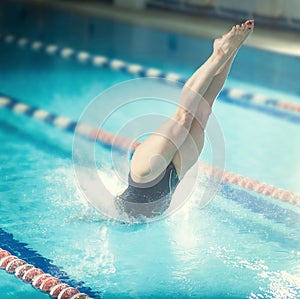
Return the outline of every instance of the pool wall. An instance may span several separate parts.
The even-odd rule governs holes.
[[[29,34],[28,38],[35,39],[50,43],[57,43],[63,46],[75,47],[116,58],[126,59],[130,57],[137,63],[142,62],[147,65],[154,66],[157,59],[166,58],[163,67],[168,67],[171,71],[177,65],[186,70],[194,68],[204,61],[198,57],[208,57],[211,50],[211,42],[193,37],[180,35],[153,29],[135,27],[124,24],[116,27],[116,22],[108,19],[100,19],[95,16],[91,17],[72,12],[67,14],[63,11],[43,3],[39,5],[32,3],[26,3],[5,0],[0,2],[0,8],[3,13],[0,23],[0,29],[3,34],[15,34],[21,37],[25,32]],[[243,81],[250,81],[260,86],[276,90],[281,90],[294,95],[300,95],[300,88],[297,80],[290,80],[290,78],[300,78],[300,59],[295,59],[295,57],[251,48],[243,47],[237,59],[237,63],[243,67],[238,68],[232,67],[231,78]],[[111,37],[108,41],[106,37],[108,33]],[[152,40],[155,34],[155,42]],[[248,72],[242,71],[247,68]],[[201,51],[201,55],[196,54]],[[292,63],[293,68],[289,67]]]

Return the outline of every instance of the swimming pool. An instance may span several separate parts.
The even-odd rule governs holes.
[[[200,184],[182,209],[170,217],[154,223],[136,226],[123,225],[111,220],[105,220],[85,203],[76,187],[72,161],[72,135],[22,115],[1,108],[0,112],[1,168],[0,237],[1,247],[55,276],[95,298],[300,298],[300,276],[299,207],[223,183],[215,199],[205,209],[200,209],[198,196],[202,188]],[[38,19],[40,8],[14,8],[1,22],[1,31],[21,37],[88,51],[181,74],[186,77],[207,57],[210,47],[209,41],[103,20],[54,11],[43,11],[44,19]],[[91,65],[20,47],[15,43],[0,42],[0,72],[1,92],[34,106],[77,120],[86,106],[96,95],[117,83],[132,79],[132,75],[107,68],[96,68]],[[215,106],[215,112],[223,132],[226,148],[226,169],[294,192],[299,192],[300,168],[298,149],[300,145],[299,134],[299,121],[295,118],[287,118],[271,109],[252,109],[246,105],[231,105],[224,95]],[[244,48],[239,55],[226,86],[231,89],[240,88],[249,92],[300,104],[298,82],[292,78],[299,78],[299,58],[286,56]],[[20,282],[1,270],[0,294],[4,298],[42,298],[47,296]],[[108,159],[110,153],[106,148],[98,146],[99,169],[112,188],[118,183]],[[121,123],[142,112],[137,110],[126,110],[117,115]],[[200,159],[210,163],[209,143]],[[115,134],[119,128],[114,121],[105,127]],[[11,23],[17,15],[23,26],[13,27]],[[151,107],[151,112],[156,113],[162,109],[160,105]],[[189,54],[183,56],[187,48]]]

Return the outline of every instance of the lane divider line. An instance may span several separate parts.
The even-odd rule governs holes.
[[[86,299],[92,299],[87,294],[81,293],[78,289],[71,287],[67,284],[63,283],[58,279],[54,277],[49,274],[45,273],[40,269],[33,266],[20,259],[4,249],[0,248],[0,269],[5,270],[8,274],[13,274],[27,284],[31,284],[36,289],[48,294],[53,298],[62,299],[73,299],[77,298]],[[47,281],[47,284],[43,283]]]
[[[8,273],[14,275],[25,283],[30,284],[36,289],[46,293],[51,296],[50,294],[54,287],[60,284],[64,284],[66,287],[61,288],[59,293],[55,292],[54,296],[66,299],[74,298],[89,299],[93,298],[96,299],[101,299],[99,292],[94,292],[91,288],[84,286],[84,282],[70,278],[66,272],[60,267],[56,266],[53,262],[32,249],[27,247],[28,245],[15,239],[13,235],[0,228],[0,269],[4,270]],[[78,295],[78,298],[73,296]]]
[[[227,184],[234,185],[243,189],[257,193],[265,196],[274,198],[279,200],[283,202],[287,202],[294,205],[300,206],[300,193],[296,193],[276,187],[276,186],[253,179],[231,172],[211,167],[210,165],[200,161],[200,168],[206,175],[211,177],[216,180]]]
[[[12,44],[14,43],[21,48],[25,48],[26,47],[34,51],[43,51],[49,55],[56,55],[64,59],[72,58],[81,63],[90,63],[92,66],[100,68],[108,68],[114,71],[121,71],[134,76],[141,77],[152,77],[161,78],[169,80],[169,83],[179,82],[184,83],[188,79],[177,73],[163,71],[159,69],[146,67],[139,64],[131,63],[116,58],[112,59],[101,55],[94,55],[86,51],[81,51],[67,47],[62,47],[55,44],[47,44],[40,41],[32,41],[25,37],[17,37],[12,34],[8,34],[0,33],[0,40],[7,44]],[[225,87],[220,95],[225,95],[233,101],[237,101],[243,103],[253,104],[255,106],[265,107],[281,111],[285,111],[292,114],[300,115],[300,104],[289,102],[285,100],[272,98],[259,94],[254,94],[250,93],[245,90],[236,88],[227,88]],[[232,103],[231,101],[227,101],[227,103]],[[221,96],[219,100],[223,100]]]
[[[136,148],[138,145],[138,143],[134,143],[130,140],[124,137],[120,137],[116,138],[116,136],[108,132],[97,129],[85,124],[81,124],[66,117],[60,116],[55,114],[36,107],[30,106],[17,100],[0,93],[0,108],[6,108],[18,114],[22,114],[34,119],[44,122],[68,132],[74,133],[76,128],[76,133],[80,135],[89,139],[93,138],[104,146],[112,147],[117,150],[125,150],[129,148]]]
[[[236,100],[231,97],[228,96],[226,90],[223,90],[220,94],[219,99],[220,99],[224,102],[230,104],[246,109],[250,109],[258,112],[267,115],[291,122],[292,123],[300,124],[300,114],[288,112],[283,110],[275,109],[271,106],[261,105],[251,102],[249,102],[246,100]]]
[[[65,117],[57,115],[35,107],[26,105],[18,100],[14,99],[3,94],[0,94],[0,108],[5,108],[12,111],[49,124],[64,131],[73,133],[75,132],[88,139],[95,140],[101,144],[118,150],[125,151],[129,149],[133,151],[139,144],[138,142],[133,142],[126,138],[98,129],[73,121]],[[230,172],[215,168],[205,163],[201,162],[200,165],[201,170],[209,176],[216,180],[242,188],[265,196],[269,196],[279,200],[300,206],[300,195],[274,186],[270,184],[261,182],[257,180],[249,178]]]

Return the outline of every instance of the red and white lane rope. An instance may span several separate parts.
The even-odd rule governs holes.
[[[47,111],[26,104],[22,102],[2,94],[0,94],[0,108],[5,108],[19,114],[25,115],[29,117],[49,124],[57,128],[73,133],[76,128],[76,133],[80,135],[89,139],[97,140],[103,144],[112,146],[117,149],[121,149],[136,148],[137,144],[126,138],[121,136],[117,137],[111,133],[101,130],[97,129],[85,124],[80,124],[66,117],[56,115]]]
[[[130,147],[133,151],[139,144],[123,137],[117,136],[111,133],[101,130],[93,128],[84,124],[80,124],[65,117],[59,116],[38,108],[30,106],[15,99],[0,94],[0,108],[5,108],[10,110],[19,114],[27,115],[29,117],[49,124],[54,127],[59,128],[65,131],[74,133],[75,129],[77,133],[89,139],[98,141],[106,145],[109,145],[117,149],[127,151]],[[283,189],[278,188],[272,185],[265,183],[233,173],[218,169],[204,163],[200,163],[201,171],[214,178],[219,181],[237,186],[266,196],[270,196],[276,199],[296,205],[300,206],[300,195]]]
[[[63,47],[56,44],[47,44],[40,41],[34,41],[24,37],[18,37],[12,34],[8,34],[0,33],[0,40],[7,44],[14,44],[21,48],[26,48],[36,52],[41,51],[49,55],[55,55],[63,59],[73,59],[81,63],[88,63],[93,66],[99,68],[108,68],[114,71],[121,71],[134,76],[143,77],[154,77],[167,79],[170,82],[185,82],[188,79],[177,73],[163,71],[159,69],[146,67],[139,64],[130,63],[119,59],[112,59],[102,55],[94,55],[86,51],[82,51],[67,47]],[[225,88],[222,91],[223,94],[235,101],[251,103],[256,106],[267,107],[277,110],[290,112],[293,115],[300,115],[300,104],[289,102],[285,100],[275,98],[271,98],[260,94],[254,94],[242,89],[236,88]]]
[[[85,294],[80,292],[78,289],[72,287],[67,284],[63,283],[58,279],[49,274],[43,272],[41,269],[37,268],[23,260],[13,255],[9,252],[0,248],[0,269],[4,270],[8,273],[14,275],[25,283],[30,284],[36,289],[41,291],[47,294],[53,298],[62,299],[93,299]]]
[[[279,188],[267,183],[261,182],[255,179],[248,178],[234,173],[212,167],[206,163],[200,162],[200,167],[203,172],[215,179],[222,182],[229,184],[234,185],[247,190],[266,196],[269,196],[278,200],[289,203],[295,205],[300,206],[300,194],[297,194],[290,191]]]

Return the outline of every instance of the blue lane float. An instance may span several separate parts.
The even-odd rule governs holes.
[[[78,62],[91,65],[91,66],[99,68],[107,68],[113,71],[120,71],[136,77],[153,77],[159,79],[166,79],[162,81],[168,84],[185,83],[188,79],[180,74],[172,72],[167,72],[156,68],[148,67],[139,64],[131,63],[115,58],[111,58],[101,55],[95,55],[86,51],[82,51],[67,47],[63,47],[56,44],[47,44],[41,41],[33,41],[25,37],[18,37],[12,34],[0,33],[0,40],[6,44],[13,44],[21,48],[25,48],[37,52],[43,52],[49,55],[54,55],[63,59],[72,59]],[[270,98],[260,94],[254,94],[242,89],[234,88],[224,88],[219,99],[231,104],[238,104],[244,108],[249,108],[258,110],[261,112],[290,121],[299,123],[300,117],[300,106],[299,104],[274,98]]]

